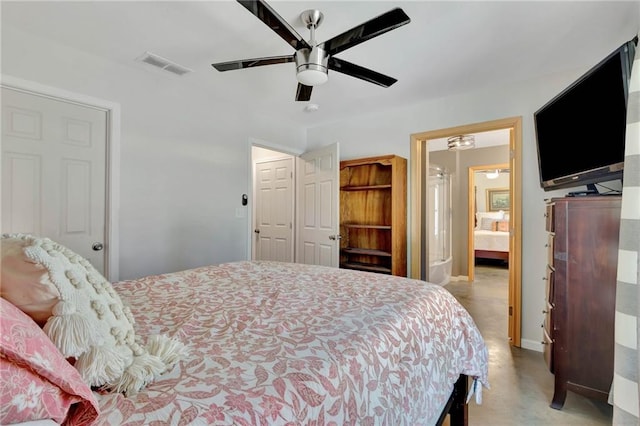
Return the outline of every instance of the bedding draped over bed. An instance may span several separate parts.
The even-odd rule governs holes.
[[[116,394],[100,395],[100,424],[148,424],[155,421],[165,424],[273,425],[283,424],[433,425],[438,417],[460,373],[475,377],[487,388],[487,351],[482,338],[471,317],[446,289],[429,283],[386,275],[317,266],[271,262],[236,262],[117,283],[113,286],[135,315],[137,332],[175,336],[189,347],[190,355],[138,395],[129,398]]]

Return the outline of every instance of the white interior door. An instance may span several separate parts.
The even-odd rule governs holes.
[[[339,263],[339,156],[338,143],[301,155],[298,163],[297,182],[297,204],[298,208],[297,221],[297,239],[296,258],[298,263],[313,264],[338,267]]]
[[[68,247],[87,259],[103,274],[106,254],[104,249],[106,194],[106,171],[107,111],[2,87],[2,232],[15,233],[28,233],[50,238]]]
[[[254,233],[255,255],[255,260],[270,260],[286,262],[293,262],[293,157],[284,159],[256,163],[255,176],[256,206],[256,212]]]

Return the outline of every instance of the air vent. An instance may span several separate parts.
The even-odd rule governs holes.
[[[145,52],[144,54],[137,58],[137,60],[148,64],[179,76],[192,72],[192,70],[153,53],[149,52]]]

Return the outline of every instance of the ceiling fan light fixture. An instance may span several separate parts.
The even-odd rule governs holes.
[[[496,171],[490,172],[485,173],[486,178],[489,179],[497,179],[499,176],[499,170],[494,170]]]
[[[474,135],[458,135],[447,138],[447,144],[448,150],[463,150],[473,148],[475,147],[475,139]]]
[[[302,68],[304,69],[298,71],[297,76],[297,80],[302,84],[308,86],[315,86],[323,84],[328,81],[328,75],[326,71],[311,68],[313,65],[307,65],[307,68]]]
[[[315,86],[323,84],[328,81],[328,67],[327,69],[328,58],[324,50],[316,46],[311,49],[312,50],[304,48],[297,51],[295,56],[296,68],[297,73],[296,74],[298,82],[307,86]]]

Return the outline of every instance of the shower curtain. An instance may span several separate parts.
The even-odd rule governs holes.
[[[639,265],[640,253],[640,47],[638,45],[632,69],[628,103],[623,186],[617,276],[615,326],[614,376],[610,401],[613,405],[613,425],[640,425],[640,404],[639,400],[640,388],[640,359],[638,355],[638,343],[640,339],[640,269]]]

